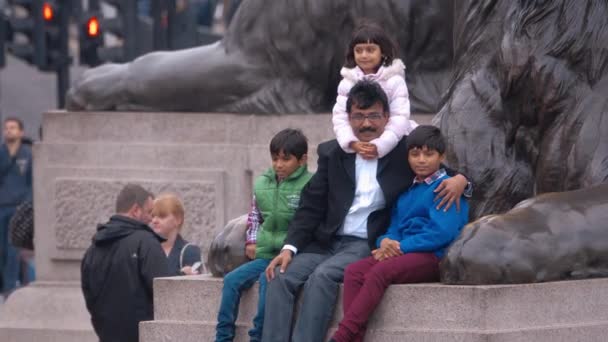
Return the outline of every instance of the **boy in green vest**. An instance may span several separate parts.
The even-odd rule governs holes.
[[[270,143],[270,153],[272,160],[272,166],[261,176],[256,179],[254,186],[254,195],[247,223],[247,239],[245,248],[247,256],[253,260],[242,265],[225,276],[216,330],[216,342],[222,341],[233,341],[235,334],[235,323],[238,312],[241,291],[248,289],[259,279],[259,296],[258,311],[253,321],[254,327],[248,332],[252,341],[261,341],[264,315],[266,284],[265,270],[269,263],[280,251],[287,233],[288,224],[292,218],[299,204],[300,192],[312,176],[307,169],[307,139],[300,130],[290,129],[285,129],[275,135]]]

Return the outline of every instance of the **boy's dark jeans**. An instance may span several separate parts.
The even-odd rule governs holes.
[[[249,331],[249,335],[252,341],[261,341],[264,316],[266,285],[265,269],[271,261],[267,259],[256,259],[242,265],[226,275],[224,278],[224,284],[222,292],[222,297],[218,317],[218,323],[216,329],[216,342],[234,341],[235,333],[235,323],[238,313],[240,298],[242,291],[251,288],[255,282],[259,279],[259,294],[258,309],[253,322],[254,327]]]

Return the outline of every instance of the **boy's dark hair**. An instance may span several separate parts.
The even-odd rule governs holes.
[[[8,122],[16,122],[20,130],[23,131],[24,129],[24,124],[22,120],[18,118],[14,117],[8,117],[3,120],[3,124],[5,124]]]
[[[135,184],[126,184],[120,192],[117,197],[116,204],[116,213],[125,213],[129,211],[135,203],[141,207],[143,207],[148,198],[154,198],[154,195],[139,185]]]
[[[282,151],[287,156],[294,155],[299,161],[308,151],[308,145],[306,136],[298,129],[287,128],[277,133],[272,139],[270,143],[270,151],[271,155],[278,155]]]
[[[389,114],[389,104],[387,95],[377,82],[366,80],[361,80],[354,85],[349,92],[346,104],[347,113],[351,113],[352,106],[355,105],[362,109],[366,109],[379,102],[383,105],[383,114]]]
[[[372,21],[364,18],[353,31],[346,53],[344,66],[348,68],[354,68],[356,64],[354,56],[354,49],[355,45],[363,43],[371,43],[379,45],[383,58],[381,64],[385,66],[391,65],[397,53],[398,49],[396,42],[387,34],[381,26]]]
[[[431,125],[420,125],[413,130],[407,137],[407,144],[408,152],[412,149],[417,148],[421,149],[426,146],[430,150],[436,150],[439,154],[444,154],[446,149],[446,144],[445,139],[439,128]]]

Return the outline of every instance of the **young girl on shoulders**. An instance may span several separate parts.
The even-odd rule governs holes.
[[[408,91],[405,81],[405,67],[402,61],[396,57],[397,51],[396,44],[379,25],[371,22],[365,22],[358,26],[354,31],[346,53],[346,60],[340,74],[343,78],[338,87],[338,94],[332,117],[333,126],[339,145],[348,153],[356,152],[366,159],[383,157],[393,149],[403,136],[407,134],[418,125],[410,119],[410,105]],[[350,125],[346,105],[348,94],[353,85],[362,79],[366,79],[378,82],[389,98],[390,110],[390,118],[382,135],[369,143],[360,142],[355,136]]]

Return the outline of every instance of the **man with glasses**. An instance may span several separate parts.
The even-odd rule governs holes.
[[[392,151],[382,158],[373,158],[364,159],[361,155],[343,152],[335,139],[321,144],[318,148],[318,171],[302,191],[300,204],[288,229],[288,234],[282,251],[271,263],[265,271],[269,280],[262,340],[282,342],[290,340],[291,325],[296,294],[304,286],[302,305],[293,331],[292,342],[323,341],[332,318],[340,283],[347,265],[370,255],[377,238],[387,230],[394,201],[413,184],[414,175],[407,161],[407,145],[405,137]],[[376,82],[360,81],[351,89],[346,104],[350,123],[359,141],[368,143],[382,134],[389,118],[389,106],[387,96]],[[437,205],[443,210],[458,202],[468,183],[464,176],[456,175],[439,186],[438,196],[443,200]]]

